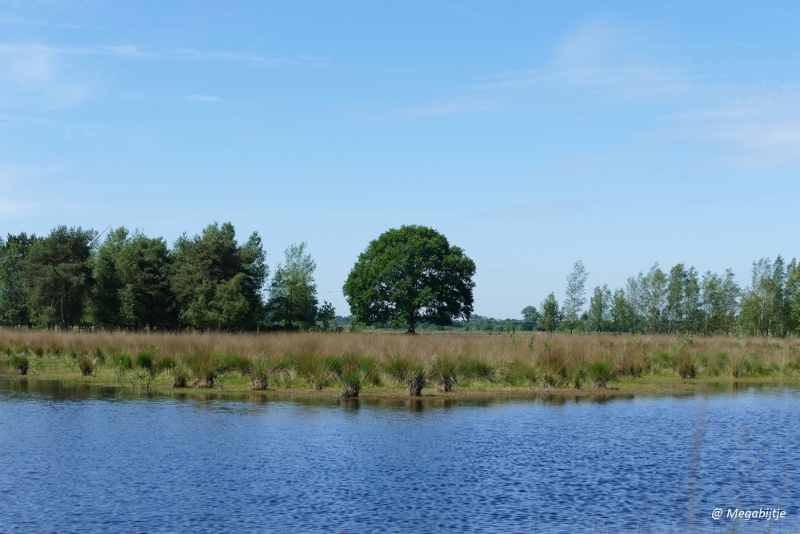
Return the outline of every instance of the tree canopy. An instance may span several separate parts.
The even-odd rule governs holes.
[[[389,323],[407,325],[409,333],[414,333],[418,322],[449,326],[456,317],[468,319],[473,311],[473,296],[475,264],[459,247],[451,246],[445,236],[434,230],[423,226],[412,225],[389,230],[370,243],[365,251],[358,258],[343,287],[344,294],[357,321],[367,325]]]
[[[89,262],[91,251],[89,244],[94,235],[94,231],[85,231],[80,228],[69,228],[60,225],[46,237],[32,243],[22,264],[21,272],[23,284],[26,286],[33,313],[37,314],[39,322],[50,325],[58,323],[64,329],[80,322],[82,316],[85,294],[92,280]]]
[[[182,325],[201,330],[254,330],[263,319],[264,305],[261,291],[266,279],[268,272],[261,240],[255,231],[242,246],[237,243],[233,225],[227,222],[221,226],[215,223],[205,228],[202,234],[189,238],[184,234],[175,244],[172,256],[173,262],[171,284],[179,309],[179,321]]]
[[[299,245],[292,245],[285,250],[285,262],[278,265],[270,287],[270,298],[267,304],[267,309],[273,319],[284,328],[291,330],[299,326],[309,326],[315,323],[317,312],[317,291],[313,275],[316,265],[309,254],[305,252],[307,244],[304,242]]]

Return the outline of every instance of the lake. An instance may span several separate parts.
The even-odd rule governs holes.
[[[529,400],[425,401],[251,400],[246,398],[139,396],[109,388],[69,387],[53,382],[0,379],[0,532],[582,532],[766,532],[798,532],[800,512],[800,390],[787,388],[763,388],[678,398],[597,399],[552,397]],[[784,515],[780,520],[730,518],[737,511]],[[722,509],[722,519],[712,519],[714,509]]]

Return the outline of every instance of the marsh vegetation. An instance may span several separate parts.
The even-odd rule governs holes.
[[[699,386],[708,382],[776,380],[785,383],[800,383],[800,341],[794,339],[668,336],[508,334],[488,335],[427,335],[409,336],[387,333],[292,333],[246,334],[199,333],[190,334],[116,333],[72,333],[2,330],[0,334],[0,369],[4,374],[70,380],[84,380],[135,388],[216,388],[241,391],[314,391],[340,392],[344,397],[427,394],[529,392],[558,389],[581,390],[657,391]]]

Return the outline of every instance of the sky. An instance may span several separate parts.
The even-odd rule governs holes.
[[[732,269],[746,286],[754,259],[800,256],[800,3],[689,0],[685,2],[561,2],[428,0],[254,1],[0,0],[0,233],[47,233],[57,225],[102,229],[123,226],[172,242],[184,232],[194,236],[210,223],[232,221],[242,242],[255,230],[262,237],[271,273],[288,245],[305,241],[317,265],[318,298],[332,302],[340,315],[349,312],[341,288],[360,252],[384,231],[409,223],[434,227],[476,262],[475,314],[518,319],[524,306],[537,305],[552,291],[562,300],[567,276],[578,259],[589,270],[588,291],[596,285],[615,287],[657,262],[665,269],[681,261],[703,272]]]

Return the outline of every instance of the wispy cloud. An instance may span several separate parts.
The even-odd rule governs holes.
[[[302,64],[307,65],[326,63],[327,58],[307,55],[299,55],[292,57],[282,57],[227,51],[205,51],[192,48],[153,49],[132,45],[96,46],[85,47],[18,44],[0,44],[0,55],[9,56],[18,56],[34,53],[56,55],[79,55],[107,57],[153,59],[181,61],[227,61],[248,63],[261,66],[276,66],[284,64]]]
[[[665,115],[661,118],[669,124],[673,135],[677,137],[698,139],[714,143],[720,148],[710,161],[717,166],[757,170],[800,162],[800,84],[795,83],[773,84],[768,88],[745,85],[730,85],[723,88],[709,88],[710,95],[718,95],[717,98],[708,98],[706,102],[696,104],[690,109]]]
[[[641,55],[621,46],[625,38],[624,31],[604,21],[592,21],[570,32],[555,45],[549,63],[537,68],[508,71],[490,76],[462,92],[403,111],[399,115],[404,118],[450,115],[585,108],[600,105],[606,106],[673,102],[692,92],[695,87],[690,75],[678,64]]]

